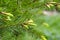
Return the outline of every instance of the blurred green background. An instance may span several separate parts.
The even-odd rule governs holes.
[[[0,40],[60,40],[60,0],[0,0]]]

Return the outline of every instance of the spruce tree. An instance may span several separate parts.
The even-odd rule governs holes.
[[[60,2],[59,4],[60,1],[58,0],[0,0],[0,40],[60,40],[60,28],[59,30],[60,26],[60,16],[59,15],[57,16],[45,16],[43,13],[44,10],[48,10],[51,11],[56,9],[56,11],[60,11],[59,8],[60,10]]]

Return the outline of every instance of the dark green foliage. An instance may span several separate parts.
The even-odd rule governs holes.
[[[58,0],[0,0],[0,40],[60,40],[60,28],[59,30],[60,26],[60,16],[59,15],[57,16],[44,16],[43,14],[43,10],[52,10],[56,9],[56,8],[55,4],[57,4],[57,6],[60,1]],[[56,11],[60,11],[59,9],[59,5],[57,8],[58,10]],[[56,3],[49,3],[51,2],[56,2]],[[52,6],[48,4],[50,4],[54,5]]]

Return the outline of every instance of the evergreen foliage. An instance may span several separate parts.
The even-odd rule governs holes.
[[[55,10],[60,11],[60,0],[0,0],[0,40],[60,40],[60,16],[59,15],[57,16],[47,16],[43,15],[43,11],[46,10],[51,10],[49,11],[53,10],[57,9]]]

